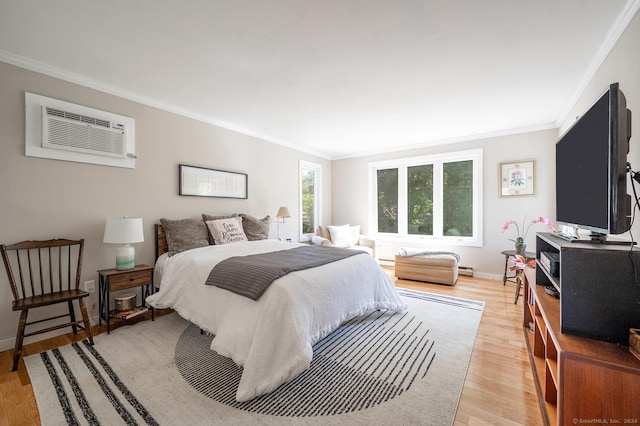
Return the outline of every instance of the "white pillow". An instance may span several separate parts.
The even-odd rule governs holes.
[[[351,232],[350,239],[350,245],[358,245],[360,237],[360,225],[350,226],[350,234]]]
[[[248,241],[242,225],[242,217],[232,217],[228,218],[205,221],[209,229],[216,245],[220,245],[225,244],[244,241]]]
[[[331,236],[331,240],[334,246],[346,248],[351,246],[352,235],[351,230],[349,225],[335,226],[329,226],[327,227]]]

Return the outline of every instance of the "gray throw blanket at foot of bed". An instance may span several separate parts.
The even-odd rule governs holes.
[[[231,257],[220,262],[212,269],[205,284],[212,285],[228,290],[240,295],[256,300],[264,293],[273,281],[291,272],[320,266],[360,254],[367,254],[361,251],[340,248],[311,245],[286,250],[252,255]]]

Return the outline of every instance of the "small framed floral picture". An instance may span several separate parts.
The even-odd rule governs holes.
[[[500,163],[500,168],[499,172],[500,180],[500,196],[517,196],[534,195],[534,160],[524,160],[524,161],[505,163]]]

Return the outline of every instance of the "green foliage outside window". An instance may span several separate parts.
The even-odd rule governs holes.
[[[473,161],[469,160],[467,161],[443,163],[443,235],[460,236],[473,236]]]
[[[377,188],[378,210],[378,232],[389,233],[398,233],[398,168],[393,169],[383,169],[377,171]]]
[[[408,167],[407,174],[408,223],[408,233],[414,235],[433,235],[433,164]]]
[[[424,164],[406,167],[406,209],[407,229],[399,231],[399,188],[405,189],[404,182],[399,182],[399,168],[377,169],[377,208],[378,232],[396,234],[405,232],[409,235],[418,235],[431,236],[435,235],[473,237],[474,204],[473,181],[474,177],[473,160],[442,162],[440,167],[433,164]],[[434,172],[441,171],[440,189],[442,196],[441,202],[435,203],[439,210],[434,213]],[[437,214],[442,225],[442,229],[434,229],[434,217]]]
[[[316,179],[314,170],[302,169],[301,175],[302,177],[302,233],[314,233],[315,231],[314,227],[315,221],[314,213],[315,211],[315,181]]]

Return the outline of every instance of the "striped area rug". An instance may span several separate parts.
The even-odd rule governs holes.
[[[175,314],[116,330],[109,335],[97,335],[95,347],[80,342],[25,358],[36,397],[43,424],[217,424],[415,424],[452,425],[484,303],[401,289],[400,294],[411,307],[404,315],[377,311],[352,319],[314,346],[314,356],[310,368],[272,393],[245,403],[238,403],[234,397],[242,370],[227,358],[221,357],[209,349],[212,337],[201,333]]]

